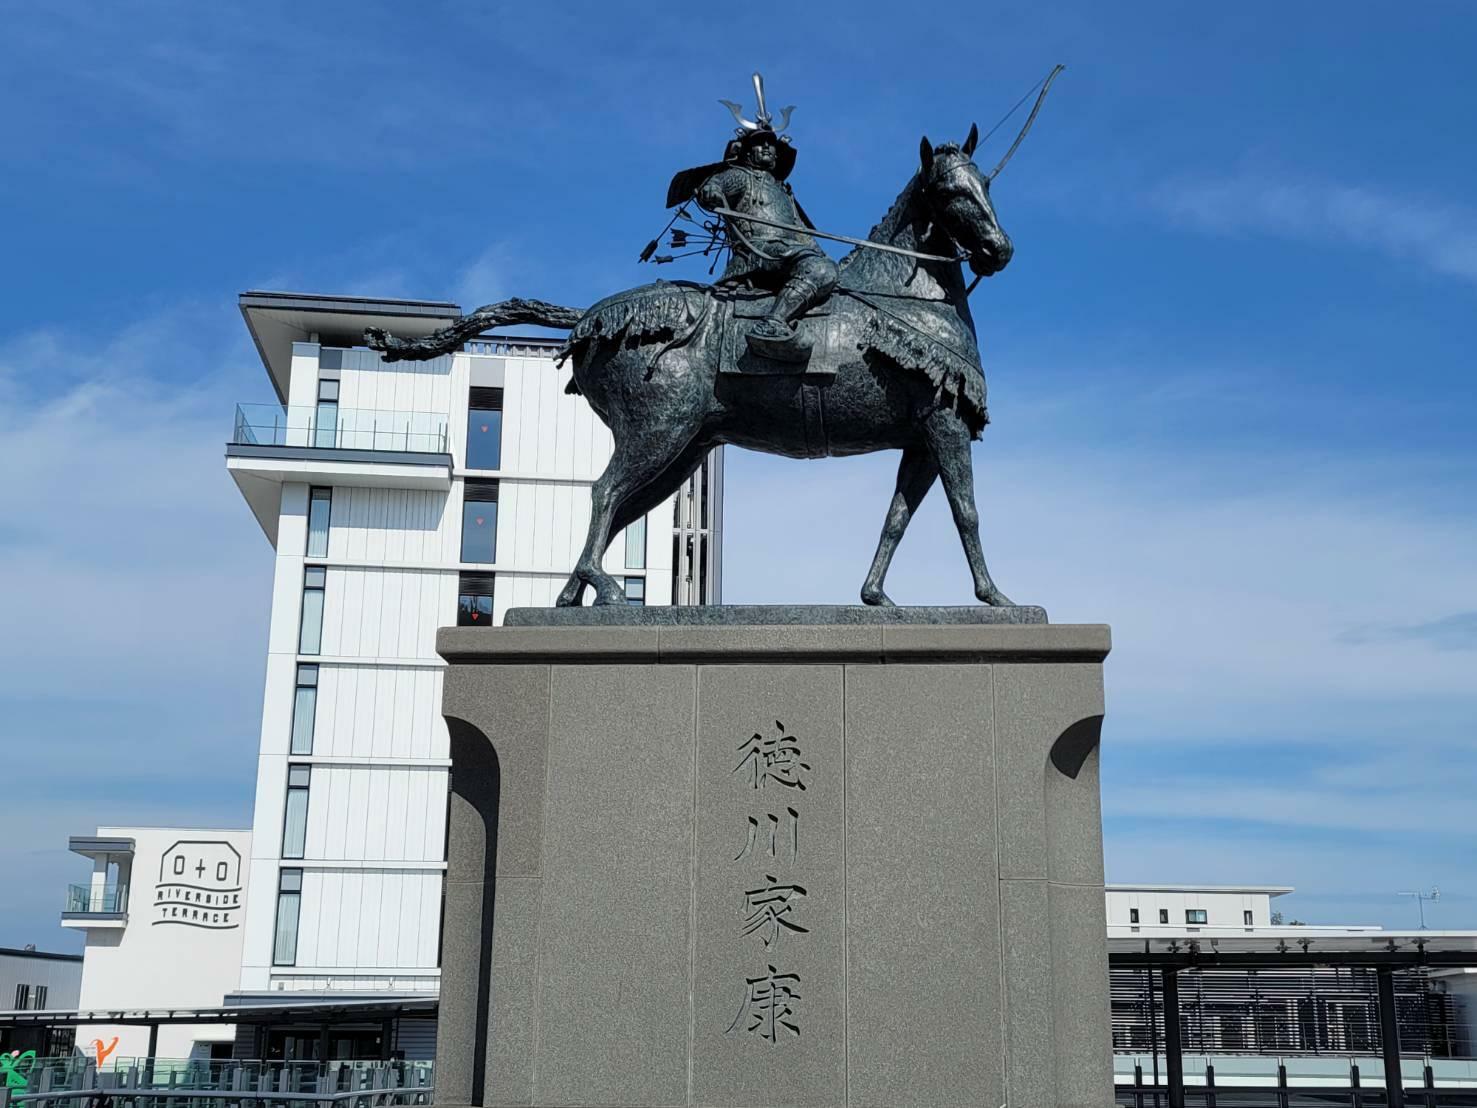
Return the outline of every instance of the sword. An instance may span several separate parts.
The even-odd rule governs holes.
[[[744,220],[775,228],[900,255],[922,260],[952,263],[966,260],[967,254],[951,257],[929,254],[863,239],[829,233],[805,227],[800,227],[748,214],[743,214],[724,207],[713,208],[714,213],[731,218]]]

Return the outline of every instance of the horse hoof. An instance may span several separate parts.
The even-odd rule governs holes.
[[[861,593],[861,598],[864,604],[869,606],[888,607],[897,606],[881,589],[870,589],[864,588]]]
[[[997,589],[990,589],[977,594],[978,599],[989,606],[1016,606],[1010,599]]]

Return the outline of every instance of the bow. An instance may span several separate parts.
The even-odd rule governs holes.
[[[1055,78],[1066,67],[1058,63],[1045,79],[1032,109],[1019,134],[996,166],[986,177],[986,182],[991,182],[1000,173],[1019,147],[1029,131]]]

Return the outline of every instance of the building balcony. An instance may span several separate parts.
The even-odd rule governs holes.
[[[438,490],[450,490],[452,464],[447,417],[436,413],[341,408],[336,405],[284,406],[272,404],[238,404],[226,451],[227,467],[274,546],[284,482]]]
[[[346,409],[328,404],[313,406],[283,406],[272,404],[237,404],[230,445],[322,451],[431,455],[450,452],[446,417],[437,414],[364,409]]]
[[[62,926],[81,927],[122,927],[127,923],[128,885],[95,886],[88,884],[69,884],[67,891],[66,905],[61,918]]]

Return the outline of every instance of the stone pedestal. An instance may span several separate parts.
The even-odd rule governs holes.
[[[1086,1106],[1111,1104],[1112,1086],[1097,747],[1103,708],[1101,664],[1110,647],[1107,627],[923,622],[912,622],[712,626],[515,626],[441,631],[453,765],[436,1082],[438,1105],[782,1106]]]

